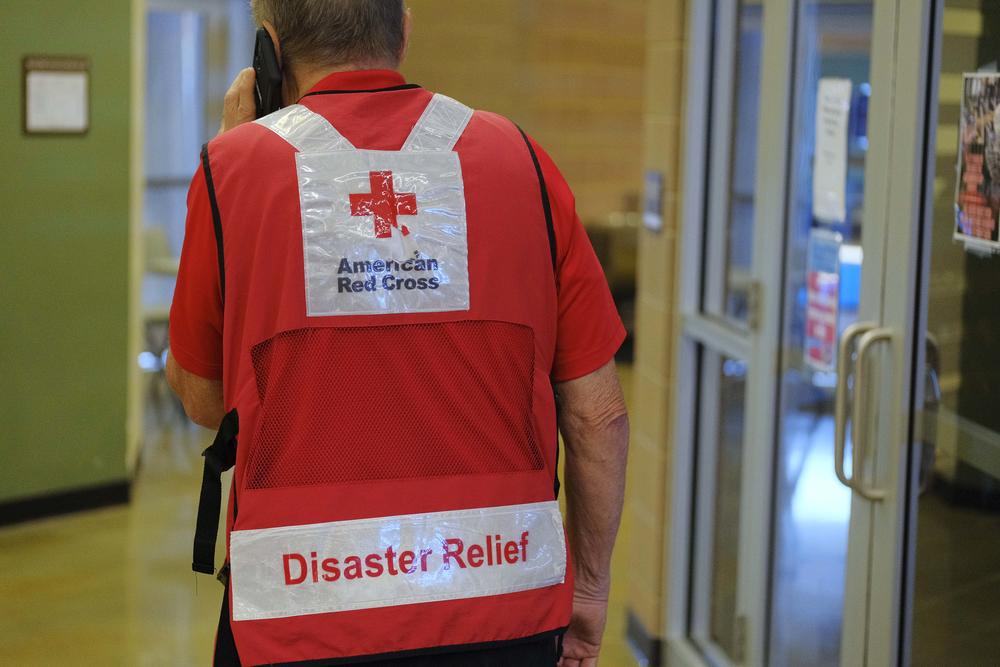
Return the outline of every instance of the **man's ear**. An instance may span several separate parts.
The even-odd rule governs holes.
[[[411,10],[407,8],[404,15],[403,22],[403,43],[400,51],[399,58],[400,65],[404,61],[409,49],[412,26],[412,17]]]
[[[262,26],[269,34],[275,46],[275,50],[279,65],[279,66],[283,67],[281,48],[281,45],[275,28],[271,22],[264,20],[266,21],[262,21]]]

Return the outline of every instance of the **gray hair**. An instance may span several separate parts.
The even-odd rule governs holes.
[[[321,66],[335,66],[352,64],[360,66],[391,65],[398,66],[403,47],[405,5],[403,0],[249,0],[254,18],[259,26],[265,20],[273,24],[278,36],[284,64],[299,63]]]

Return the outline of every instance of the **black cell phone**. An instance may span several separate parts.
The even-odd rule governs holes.
[[[262,28],[257,31],[253,67],[256,74],[255,97],[257,119],[268,115],[282,108],[282,87],[283,77],[273,40],[266,29]]]

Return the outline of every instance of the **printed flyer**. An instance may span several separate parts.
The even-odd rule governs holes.
[[[817,372],[833,372],[836,367],[840,289],[840,249],[843,241],[841,234],[818,228],[812,230],[809,241],[807,265],[807,306],[806,311],[805,362],[808,367]]]
[[[956,219],[954,238],[976,248],[1000,251],[1000,163],[1000,74],[965,74],[958,149],[958,180],[955,205]]]

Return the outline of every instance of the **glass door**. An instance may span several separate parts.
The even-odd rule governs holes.
[[[907,545],[908,579],[903,606],[911,621],[903,642],[911,665],[972,665],[996,663],[1000,649],[1000,389],[1000,238],[1000,77],[995,73],[1000,51],[1000,2],[941,2],[938,77],[934,86],[936,119],[930,127],[936,143],[927,151],[933,197],[925,214],[925,242],[929,247],[929,273],[919,297],[926,321],[915,341],[926,351],[922,376],[923,396],[917,397],[912,414],[915,429],[911,447],[907,494],[911,529]]]
[[[926,68],[922,66],[928,24],[920,2],[908,0],[800,0],[790,4],[789,28],[794,37],[789,78],[790,119],[784,145],[788,147],[780,260],[763,264],[782,266],[775,290],[781,305],[777,335],[757,341],[763,346],[778,344],[774,468],[767,637],[761,665],[890,665],[891,644],[876,639],[893,616],[889,603],[900,590],[887,565],[898,563],[899,533],[886,527],[899,526],[900,505],[890,491],[899,474],[884,449],[887,443],[902,443],[906,419],[896,419],[908,404],[912,361],[897,323],[913,316],[914,271],[899,270],[918,255],[914,223],[919,211],[923,109],[917,97]],[[770,297],[773,273],[766,278],[765,299]],[[751,357],[758,363],[766,348]],[[762,424],[754,435],[767,433]]]
[[[720,0],[692,5],[692,33],[712,35],[708,48],[693,39],[691,81],[711,81],[707,103],[694,94],[688,103],[689,143],[685,172],[704,175],[704,189],[687,188],[685,219],[704,222],[685,231],[681,288],[684,334],[678,357],[678,385],[698,388],[678,395],[673,517],[678,527],[690,521],[691,533],[676,532],[672,547],[672,609],[668,660],[671,664],[752,665],[837,665],[844,661],[841,642],[850,556],[851,492],[837,477],[860,488],[865,470],[853,466],[848,402],[855,348],[862,334],[881,325],[891,123],[897,0]],[[873,427],[867,420],[861,428],[870,436]]]
[[[883,527],[899,525],[900,505],[889,491],[898,478],[882,443],[900,442],[906,426],[891,416],[907,413],[911,361],[896,323],[913,314],[913,258],[919,254],[913,224],[919,209],[923,107],[917,100],[926,61],[927,17],[912,0],[718,0],[692,4],[691,81],[709,81],[707,100],[694,93],[688,101],[687,185],[681,295],[684,333],[677,359],[678,392],[672,505],[671,592],[668,663],[683,665],[884,665],[886,652],[869,631],[893,616],[885,600],[899,600],[900,588],[884,563],[898,564],[899,535]]]
[[[1000,2],[947,0],[940,6],[938,81],[934,84],[936,120],[929,128],[937,141],[928,150],[933,197],[926,214],[925,242],[929,247],[929,273],[920,297],[925,313],[924,335],[915,342],[926,350],[923,375],[923,396],[917,398],[912,415],[917,428],[912,442],[908,496],[912,529],[907,550],[909,579],[903,606],[911,621],[903,642],[912,665],[989,664],[998,661],[1000,621],[1000,390],[1000,264],[998,226],[1000,214],[1000,80],[994,72],[1000,53]]]
[[[885,134],[872,131],[871,119],[890,112],[892,101],[890,63],[876,56],[876,39],[887,33],[885,3],[869,0],[800,0],[795,5],[789,162],[785,197],[783,271],[779,284],[780,315],[775,460],[767,649],[764,664],[780,667],[841,665],[841,641],[848,567],[851,492],[838,478],[851,482],[854,429],[846,427],[845,401],[851,381],[850,369],[857,337],[878,322],[882,305],[881,266],[885,229],[880,193],[884,188],[884,156],[890,145]]]
[[[693,499],[692,524],[682,586],[690,593],[681,632],[695,659],[721,665],[743,664],[747,653],[746,610],[753,607],[744,532],[757,514],[745,500],[754,495],[753,485],[746,485],[746,462],[755,456],[748,415],[755,410],[748,397],[749,382],[764,372],[750,358],[757,317],[755,310],[755,170],[758,159],[757,120],[760,104],[763,11],[762,0],[719,0],[693,7],[694,22],[708,36],[711,47],[698,56],[702,80],[711,84],[708,96],[692,117],[704,119],[700,127],[703,139],[689,145],[690,151],[703,151],[695,159],[701,166],[691,171],[708,175],[687,203],[690,217],[705,220],[686,240],[686,276],[698,276],[697,280],[685,280],[681,289],[684,317],[678,383],[695,388],[678,394],[682,411],[690,418],[682,438],[690,442],[690,469],[680,479]],[[678,539],[678,550],[686,548]]]
[[[1000,354],[995,333],[1000,322],[1000,77],[996,74],[1000,48],[1000,3],[988,0],[927,0],[899,4],[899,32],[909,37],[897,44],[897,109],[893,130],[893,174],[889,188],[894,214],[889,220],[882,328],[870,342],[870,357],[858,361],[872,406],[877,436],[865,451],[863,475],[871,497],[854,494],[851,523],[851,578],[859,583],[848,589],[847,606],[862,619],[845,627],[843,646],[862,646],[856,665],[996,665],[1000,646],[1000,464]]]

